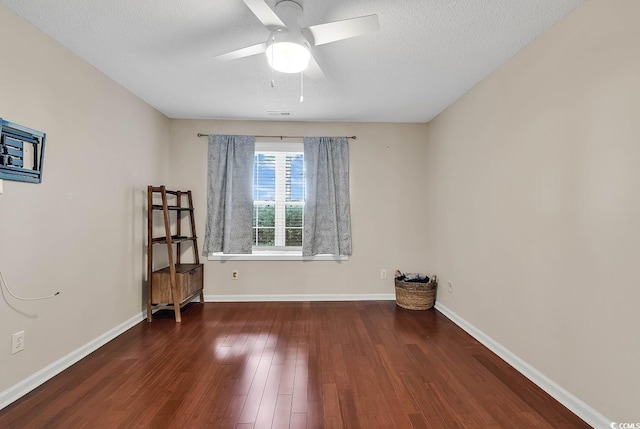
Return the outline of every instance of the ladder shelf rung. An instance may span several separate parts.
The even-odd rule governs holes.
[[[171,206],[167,206],[168,210],[175,211],[193,211],[193,208],[189,207],[176,206],[172,205]],[[154,204],[152,207],[153,210],[163,210],[163,206]]]
[[[194,241],[198,238],[194,236],[193,237],[181,236],[180,236],[174,235],[176,236],[171,236],[171,239],[172,243],[178,243],[188,241]],[[163,236],[164,237],[158,237],[152,238],[152,243],[155,244],[166,244],[167,242],[167,238]]]

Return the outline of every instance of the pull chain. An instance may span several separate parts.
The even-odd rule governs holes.
[[[274,74],[274,67],[273,69],[274,61],[274,49],[272,49],[271,52],[271,86],[272,88],[275,87]],[[272,44],[276,43],[275,42],[275,36],[273,36],[272,39]]]
[[[304,99],[303,92],[304,88],[303,84],[304,78],[304,74],[302,71],[300,74],[301,78],[300,83],[300,103],[303,103]]]

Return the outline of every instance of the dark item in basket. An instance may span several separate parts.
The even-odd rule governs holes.
[[[395,272],[395,281],[396,303],[399,307],[412,310],[426,310],[432,308],[435,302],[435,297],[437,286],[437,278],[434,274],[431,278],[423,275],[417,275],[408,277],[414,281],[400,280],[408,278],[406,274],[402,274],[399,270]],[[418,281],[419,278],[424,280]]]
[[[418,273],[401,273],[400,276],[396,275],[395,279],[401,281],[407,282],[428,283],[430,279],[427,275],[423,275]]]

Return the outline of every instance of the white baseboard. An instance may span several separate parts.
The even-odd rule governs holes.
[[[68,354],[16,384],[0,393],[0,410],[4,408],[77,362],[146,318],[146,311],[143,314],[134,316],[117,326]]]
[[[205,295],[205,302],[263,302],[286,301],[360,301],[383,300],[395,300],[395,294],[389,294],[287,294],[253,295]]]
[[[551,396],[591,426],[600,429],[610,428],[610,420],[563,388],[539,371],[517,356],[467,321],[440,303],[436,301],[435,308],[457,325],[485,346]]]

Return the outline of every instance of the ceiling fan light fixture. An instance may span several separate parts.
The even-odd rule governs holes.
[[[301,35],[298,37],[294,34],[287,32],[279,32],[274,33],[270,38],[265,53],[270,67],[277,71],[285,73],[299,73],[305,70],[308,66],[311,56],[308,44]]]

